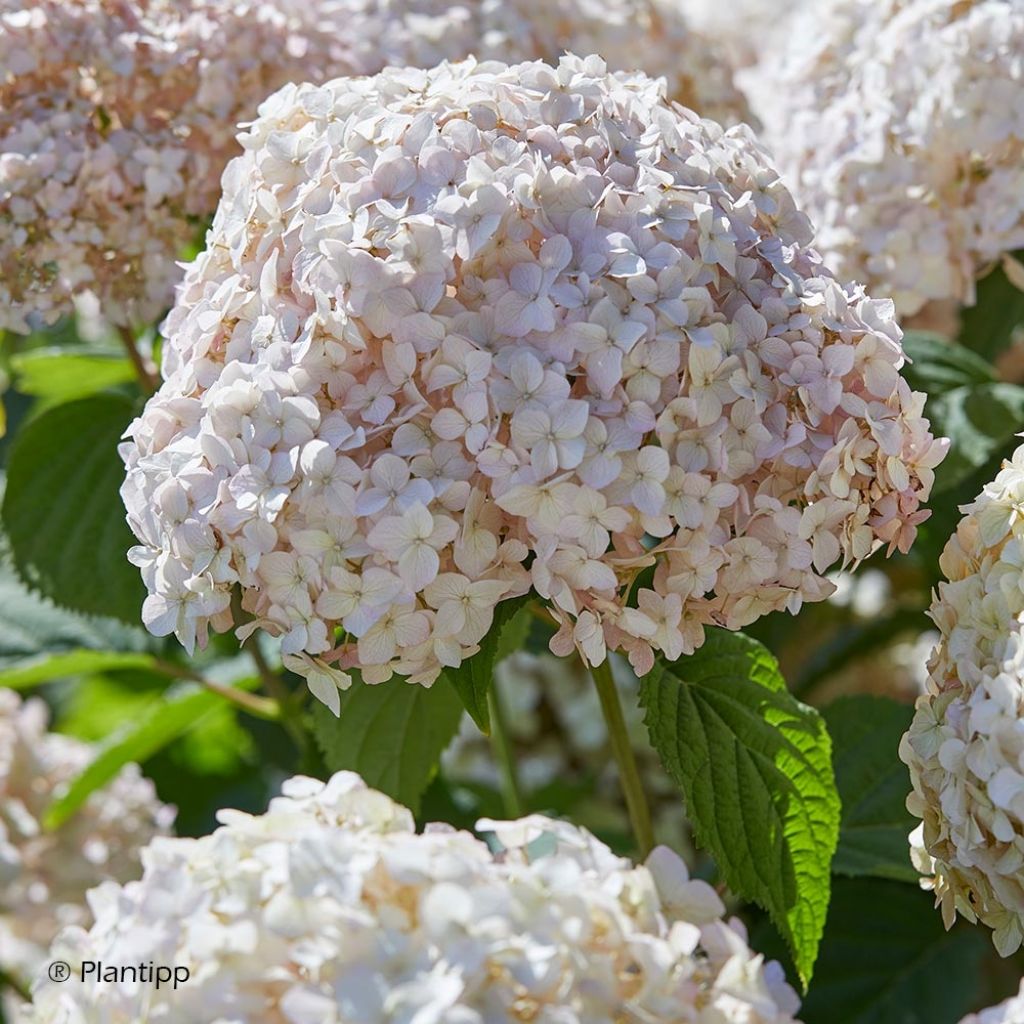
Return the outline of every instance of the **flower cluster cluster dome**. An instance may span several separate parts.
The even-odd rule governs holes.
[[[708,115],[732,120],[744,117],[745,106],[711,43],[687,28],[678,5],[666,0],[478,0],[461,4],[435,0],[0,0],[0,329],[24,330],[68,312],[76,294],[96,294],[108,321],[121,324],[151,321],[166,309],[181,271],[175,263],[216,207],[223,165],[239,150],[234,140],[237,122],[251,119],[260,100],[288,81],[374,73],[388,65],[427,66],[473,54],[517,59],[556,58],[563,48],[603,52],[614,65],[667,75],[671,94]]]
[[[814,16],[788,21],[787,45],[769,51],[758,67],[739,78],[763,127],[763,140],[774,153],[797,198],[816,226],[818,246],[836,272],[894,297],[900,315],[912,315],[933,299],[973,302],[975,278],[1008,252],[1024,246],[1024,7],[1015,0],[834,0],[814,7]]]
[[[122,492],[139,545],[131,551],[149,590],[143,619],[156,634],[176,633],[186,647],[232,625],[231,590],[238,583],[254,625],[282,638],[287,661],[330,703],[354,666],[372,683],[400,674],[426,684],[476,651],[498,603],[535,589],[562,623],[551,649],[601,663],[608,648],[624,650],[642,675],[659,649],[672,660],[702,644],[705,623],[738,629],[764,614],[828,596],[827,566],[861,560],[881,543],[907,550],[945,445],[930,435],[922,402],[899,375],[903,355],[891,305],[834,281],[810,246],[808,226],[745,125],[727,130],[664,101],[658,81],[607,72],[601,59],[565,56],[558,66],[470,62],[283,89],[266,102],[224,177],[225,192],[204,252],[193,262],[165,327],[164,384],[129,431]]]
[[[127,881],[141,874],[140,849],[156,836],[168,831],[174,812],[157,800],[152,784],[141,776],[136,765],[128,765],[110,784],[94,793],[72,819],[55,831],[45,831],[41,821],[51,801],[95,756],[88,744],[47,731],[46,708],[40,700],[22,701],[13,691],[0,689],[0,969],[28,982],[38,970],[55,935],[65,926],[87,924],[91,919],[85,902],[86,891],[106,880]]]
[[[76,968],[84,959],[110,964],[150,962],[188,968],[191,977],[176,988],[115,982],[39,983],[26,1024],[135,1024],[155,1020],[265,1024],[370,1024],[385,1020],[421,1024],[495,1024],[511,1020],[567,1024],[606,1024],[627,1019],[670,1024],[791,1024],[798,1005],[778,966],[751,952],[741,923],[721,919],[725,909],[710,885],[689,879],[683,861],[663,846],[638,868],[614,855],[588,832],[537,815],[514,822],[480,822],[494,837],[491,847],[467,832],[436,824],[417,835],[411,813],[347,772],[327,782],[294,777],[261,817],[222,810],[222,827],[204,839],[158,839],[144,853],[144,876],[126,886],[107,885],[90,893],[96,922],[90,931],[68,929],[51,951]]]
[[[967,511],[939,561],[948,582],[940,583],[930,614],[940,632],[940,641],[930,660],[928,690],[918,701],[915,717],[901,744],[900,756],[909,765],[913,788],[907,807],[923,821],[911,838],[913,859],[934,889],[948,927],[958,913],[992,927],[995,945],[1004,956],[1014,952],[1024,941],[1024,716],[1024,563],[1024,449],[1022,445]]]

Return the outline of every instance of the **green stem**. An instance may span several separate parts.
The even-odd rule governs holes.
[[[281,709],[281,721],[300,751],[306,750],[307,738],[304,728],[294,715],[295,705],[294,694],[289,691],[279,673],[272,669],[259,646],[257,637],[253,635],[245,646],[254,662],[265,690]]]
[[[119,326],[117,330],[140,385],[146,394],[153,394],[159,386],[158,378],[151,372],[138,348],[133,332],[127,326]]]
[[[641,856],[645,858],[654,846],[654,840],[650,814],[632,747],[629,738],[618,693],[611,670],[610,662],[607,657],[603,663],[590,669],[597,689],[613,753],[617,764],[631,824]]]
[[[499,769],[503,801],[506,815],[511,818],[519,818],[523,813],[523,803],[519,784],[514,752],[511,746],[503,704],[493,681],[488,694],[492,742]]]

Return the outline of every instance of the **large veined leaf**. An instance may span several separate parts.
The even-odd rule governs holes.
[[[1015,434],[1024,430],[1024,387],[1004,381],[953,388],[928,402],[927,413],[934,435],[950,437],[951,441],[949,453],[936,470],[935,495],[952,488],[990,460],[1011,453],[1016,444]]]
[[[422,794],[436,773],[442,752],[457,732],[463,709],[461,701],[448,681],[442,676],[429,688],[397,679],[376,685],[368,685],[357,679],[342,696],[340,716],[336,718],[328,708],[316,701],[311,714],[314,734],[328,770],[332,772],[345,769],[358,772],[369,785],[386,793],[417,813]]]
[[[444,675],[450,682],[476,725],[486,734],[490,732],[490,716],[488,699],[493,682],[495,665],[525,643],[529,631],[530,613],[526,605],[529,598],[523,597],[499,603],[496,608],[492,627],[481,642],[479,651],[456,668],[445,670]]]
[[[138,621],[145,592],[137,570],[127,562],[126,553],[133,542],[118,492],[125,472],[117,452],[118,440],[132,418],[133,406],[128,398],[114,394],[103,394],[53,407],[24,426],[16,436],[10,452],[2,516],[18,572],[32,586],[61,605],[88,613],[107,615],[131,622]]]
[[[124,765],[131,762],[142,763],[201,722],[204,717],[220,708],[226,698],[197,684],[187,683],[170,689],[162,698],[147,705],[136,718],[117,731],[98,748],[97,756],[71,783],[67,790],[50,805],[44,817],[44,826],[49,829],[58,828],[78,810],[91,794],[115,777]],[[258,680],[254,678],[235,683],[237,689],[250,690],[257,688]]]
[[[899,741],[913,718],[913,707],[882,697],[860,695],[837,699],[825,709],[824,715],[832,740],[836,781],[842,804],[839,844],[833,863],[833,872],[848,875],[871,875],[916,883],[919,877],[909,859],[908,835],[917,822],[906,809],[905,803],[910,787],[908,772],[898,757]]]
[[[824,938],[814,980],[797,1016],[805,1024],[954,1024],[978,1005],[979,969],[989,941],[981,932],[962,921],[947,933],[931,894],[906,883],[864,878],[836,878]],[[768,927],[753,931],[752,946],[767,956],[786,956]]]
[[[830,888],[830,866],[838,837],[840,806],[833,775],[830,739],[820,714],[791,697],[772,654],[751,637],[709,628],[705,644],[697,652],[674,663],[659,662],[641,682],[641,698],[651,739],[671,777],[680,785],[698,841],[710,850],[731,890],[763,906],[786,939],[803,982],[809,982],[826,918]]]

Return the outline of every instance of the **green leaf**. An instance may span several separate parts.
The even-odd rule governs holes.
[[[96,757],[71,783],[67,790],[49,806],[44,817],[44,827],[50,830],[58,828],[78,810],[91,794],[115,777],[123,766],[131,762],[142,763],[201,722],[204,716],[217,710],[224,703],[224,698],[195,684],[188,683],[172,688],[162,698],[147,705],[134,720],[115,732],[99,749]],[[256,689],[257,679],[237,682],[238,689]]]
[[[819,714],[790,696],[771,652],[747,636],[718,629],[708,629],[706,643],[694,654],[671,664],[659,662],[641,682],[641,699],[651,740],[671,777],[681,786],[698,841],[711,850],[731,890],[764,906],[786,939],[805,985],[810,979],[828,908],[831,862],[838,838],[840,807],[832,770],[830,737]]]
[[[101,651],[85,649],[79,649],[70,652],[40,657],[19,664],[15,667],[0,669],[0,686],[12,689],[24,689],[54,680],[72,676],[89,675],[117,669],[147,669],[152,667],[155,659],[150,655],[142,652],[120,651]]]
[[[71,653],[86,648],[107,651],[112,650],[141,652],[147,643],[146,634],[139,628],[131,628],[109,619],[85,617],[58,607],[28,590],[9,567],[0,564],[0,669],[7,671],[31,667],[49,655],[57,653]]]
[[[77,347],[70,349],[52,347],[32,350],[12,356],[11,365],[16,374],[18,391],[39,398],[49,403],[64,402],[90,395],[108,388],[133,382],[135,378],[133,369],[129,361],[115,352]]]
[[[974,352],[941,336],[920,332],[906,332],[902,342],[905,353],[912,361],[902,368],[901,373],[914,390],[921,391],[933,397],[957,387],[991,382],[995,380],[994,368],[989,363]]]
[[[931,894],[911,885],[881,879],[834,879],[830,910],[815,977],[798,1016],[806,1024],[954,1024],[976,1006],[982,960],[990,944],[979,930],[961,921],[947,933]],[[753,934],[752,946],[767,956],[778,956],[784,951],[774,948],[769,928]]]
[[[493,625],[481,642],[479,651],[455,669],[446,669],[443,674],[449,680],[475,724],[487,735],[490,731],[490,719],[488,699],[493,680],[495,666],[508,655],[525,644],[530,624],[530,614],[527,605],[531,595],[500,602],[495,609]]]
[[[993,270],[978,282],[975,306],[962,309],[959,336],[960,343],[990,360],[994,360],[1012,344],[1015,332],[1024,324],[1024,293],[1008,279],[1001,265],[997,265]],[[1023,257],[1024,253],[1018,252],[1015,257]]]
[[[312,729],[329,771],[351,770],[359,773],[369,785],[385,793],[417,813],[421,796],[436,773],[441,754],[458,730],[463,708],[460,699],[447,680],[441,677],[429,689],[397,678],[378,685],[368,685],[357,679],[341,697],[341,713],[338,719],[319,701],[312,708]]]
[[[908,774],[897,753],[900,740],[912,720],[913,707],[882,697],[861,695],[840,698],[828,706],[823,713],[833,744],[833,764],[842,806],[839,843],[832,867],[835,873],[853,876],[869,875],[917,883],[919,876],[910,863],[908,837],[917,822],[906,809],[905,803],[909,788]]]
[[[127,397],[107,393],[53,407],[24,426],[16,436],[10,452],[2,516],[18,571],[28,584],[60,604],[87,613],[108,615],[136,623],[145,593],[138,571],[127,562],[126,551],[134,543],[118,492],[125,473],[117,451],[118,440],[132,418],[133,404]]]
[[[970,386],[956,387],[928,402],[927,413],[934,434],[951,438],[950,452],[936,470],[936,480],[933,493],[940,493],[953,487],[991,459],[1003,454],[1009,455],[1016,444],[1015,434],[1024,429],[1024,387],[1010,383],[997,382]]]

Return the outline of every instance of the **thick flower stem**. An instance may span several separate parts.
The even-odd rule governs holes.
[[[603,663],[590,669],[600,699],[603,715],[607,726],[613,754],[617,764],[631,824],[641,856],[645,858],[654,846],[654,840],[650,814],[634,754],[627,731],[621,705],[609,662],[607,657]]]
[[[119,326],[117,330],[140,385],[147,395],[155,392],[158,387],[158,380],[150,370],[137,346],[136,340],[132,331],[127,326]]]
[[[491,729],[491,738],[498,765],[505,813],[509,818],[519,818],[523,813],[523,804],[514,753],[510,743],[503,703],[493,681],[488,694]]]
[[[255,664],[264,689],[281,709],[281,723],[289,734],[300,751],[305,750],[307,742],[305,730],[292,713],[295,709],[293,697],[281,676],[269,664],[259,646],[258,637],[251,637],[245,647]]]

